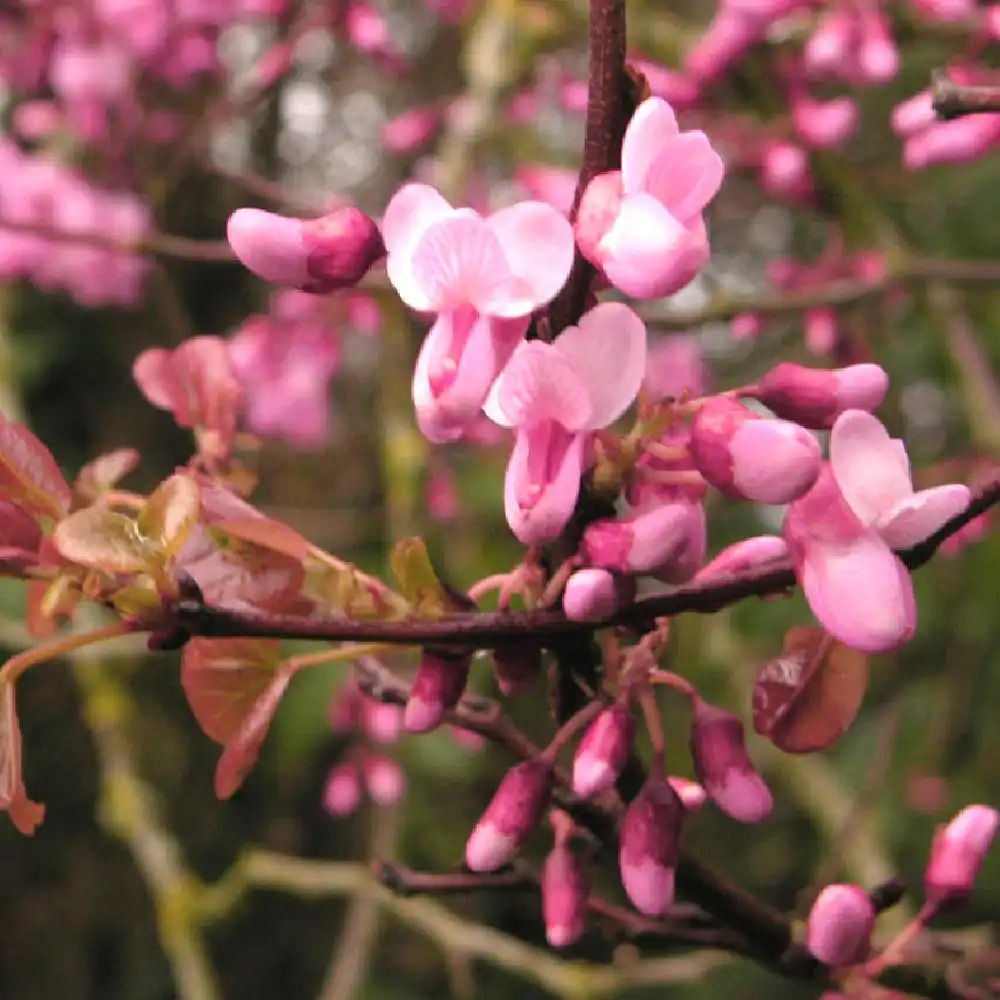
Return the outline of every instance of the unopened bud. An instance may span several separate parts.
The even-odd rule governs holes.
[[[734,544],[724,549],[698,572],[695,578],[697,582],[733,575],[743,574],[751,570],[761,569],[784,562],[789,556],[789,549],[785,540],[778,536],[764,535],[750,538]]]
[[[494,674],[501,692],[507,696],[519,694],[530,688],[536,682],[541,670],[541,648],[536,641],[535,642],[512,643],[495,648],[493,652],[494,662]]]
[[[938,831],[933,842],[929,861],[924,877],[927,900],[936,904],[964,902],[968,897],[1000,823],[1000,814],[993,808],[983,805],[971,805],[962,810],[943,828]]]
[[[403,725],[408,733],[421,733],[429,731],[440,725],[446,711],[456,705],[465,689],[472,657],[470,653],[425,648],[422,652],[420,661],[403,717]]]
[[[227,226],[227,236],[235,254],[247,268],[266,280],[318,294],[324,294],[355,285],[386,251],[376,223],[354,206],[344,206],[318,219],[302,220],[251,208],[239,209],[230,216]]]
[[[692,424],[691,452],[698,469],[708,482],[728,496],[773,504],[788,503],[805,493],[815,482],[821,466],[820,447],[815,437],[797,424],[781,420],[763,419],[743,405],[725,397],[715,397],[701,406]]]
[[[836,968],[857,964],[867,959],[875,920],[875,908],[868,894],[856,885],[838,884],[825,887],[815,901],[808,917],[806,940],[809,952],[823,964]]]
[[[826,307],[817,307],[806,311],[803,317],[803,321],[806,347],[813,354],[817,356],[827,356],[833,353],[838,343],[840,326],[837,314],[834,310]]]
[[[830,429],[838,415],[849,409],[860,409],[871,413],[883,402],[889,383],[887,372],[876,364],[859,364],[836,370],[814,369],[787,362],[778,365],[765,375],[758,384],[756,397],[778,416],[810,428],[819,429]]]
[[[405,777],[399,763],[392,758],[372,753],[364,759],[364,772],[365,784],[370,798],[377,806],[392,806],[401,799],[405,788]]]
[[[365,697],[362,701],[362,722],[365,732],[371,740],[377,743],[388,744],[396,742],[399,737],[403,720],[403,712],[399,705],[378,701],[372,698]]]
[[[691,523],[689,513],[690,503],[664,503],[619,519],[603,519],[592,523],[585,531],[582,546],[583,556],[593,565],[623,573],[647,573],[668,562],[688,539]]]
[[[333,816],[340,817],[349,815],[356,811],[361,802],[362,788],[361,774],[356,763],[347,761],[334,766],[329,773],[325,783],[322,798],[325,809]]]
[[[466,862],[470,870],[480,872],[497,870],[509,861],[517,852],[541,817],[549,800],[553,772],[549,764],[538,759],[519,763],[510,769],[502,780],[493,798],[473,830],[466,845]]]
[[[590,568],[574,572],[567,582],[562,599],[562,606],[567,618],[576,621],[600,621],[610,616],[634,595],[634,582],[616,576],[604,569]]]
[[[668,779],[669,783],[678,796],[687,811],[692,812],[699,810],[708,799],[708,795],[704,787],[697,782],[679,776],[670,776]]]
[[[575,943],[585,930],[588,892],[584,870],[580,860],[567,844],[557,844],[549,854],[542,869],[541,880],[542,905],[547,940],[552,947],[563,948]]]
[[[696,700],[691,732],[691,749],[696,773],[699,781],[721,810],[734,819],[746,823],[757,823],[769,816],[773,808],[773,799],[761,776],[754,769],[745,746],[743,725],[736,716],[700,700]]]
[[[599,714],[589,726],[579,743],[574,760],[572,776],[573,791],[582,798],[588,798],[612,787],[624,767],[629,755],[635,735],[635,722],[627,701],[620,699]]]
[[[661,776],[651,775],[627,808],[621,824],[619,858],[622,883],[629,898],[638,911],[648,916],[659,916],[670,906],[674,899],[676,866],[678,861],[681,827],[684,815],[684,807],[679,797],[667,780]]]

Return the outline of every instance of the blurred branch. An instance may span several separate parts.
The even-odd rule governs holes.
[[[247,852],[217,886],[207,889],[202,900],[205,920],[217,920],[236,906],[251,889],[270,889],[288,892],[308,899],[370,892],[383,908],[404,925],[429,937],[447,952],[485,961],[522,979],[530,980],[554,995],[572,1000],[616,995],[629,987],[687,982],[704,976],[707,972],[731,960],[724,952],[705,950],[679,957],[641,960],[619,966],[600,966],[565,960],[504,933],[472,921],[427,898],[404,898],[379,885],[365,866],[356,863],[307,860],[256,849]]]
[[[345,641],[355,640],[417,645],[429,643],[486,647],[511,639],[537,639],[543,642],[614,625],[645,627],[659,617],[691,612],[713,613],[745,599],[784,593],[793,589],[797,583],[790,563],[772,569],[758,570],[705,582],[685,585],[664,593],[642,598],[598,622],[572,622],[559,610],[524,612],[476,612],[431,619],[364,621],[338,616],[312,618],[214,607],[192,596],[179,598],[166,610],[164,626],[184,629],[190,635],[210,637],[249,636]],[[1000,501],[1000,474],[976,489],[969,506],[923,542],[897,553],[911,571],[926,563],[945,540]]]
[[[931,88],[933,109],[940,119],[948,120],[973,114],[992,113],[1000,113],[1000,87],[965,85],[952,81],[943,70],[937,70],[932,75],[932,84]]]

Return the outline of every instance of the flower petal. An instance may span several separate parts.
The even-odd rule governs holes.
[[[679,133],[676,116],[668,103],[661,98],[651,97],[642,103],[635,112],[626,130],[622,147],[622,169],[624,189],[628,194],[642,190],[648,172],[663,146],[664,142]]]
[[[524,545],[540,545],[552,540],[560,534],[571,516],[579,494],[579,484],[583,469],[585,434],[571,434],[559,426],[550,423],[527,430],[519,429],[506,473],[504,495],[506,517],[513,533]]]
[[[853,648],[869,653],[879,653],[896,649],[912,638],[916,625],[916,609],[911,577],[905,567],[875,531],[866,531],[851,542],[839,544],[812,542],[805,546],[803,559],[798,568],[805,596],[813,612],[825,628],[836,638]]]
[[[898,447],[878,419],[863,410],[847,410],[838,417],[833,426],[830,439],[830,464],[839,489],[854,512],[865,525],[873,525],[889,514],[892,509],[913,494],[912,484],[901,463]]]
[[[573,263],[575,248],[572,226],[564,216],[547,204],[535,201],[520,203],[498,211],[486,222],[498,239],[515,278],[509,300],[496,307],[495,314],[502,316],[523,316],[551,300],[564,285]]]
[[[574,431],[590,426],[592,405],[588,389],[572,364],[555,346],[537,340],[521,343],[498,378],[494,396],[488,402],[487,414],[498,423],[528,429],[547,421],[554,421]],[[502,419],[496,420],[493,409],[498,411]]]
[[[444,197],[428,185],[416,183],[409,183],[400,188],[388,203],[381,224],[383,239],[389,253],[410,256],[429,226],[449,216],[454,210]]]
[[[482,218],[469,210],[458,210],[447,218],[431,225],[424,234],[413,254],[412,271],[415,282],[425,294],[433,309],[442,311],[455,309],[464,304],[470,304],[480,313],[492,314],[494,306],[508,299],[512,275],[499,240]]]
[[[584,385],[589,395],[591,410],[586,424],[570,423],[561,417],[560,422],[571,429],[596,429],[606,426],[618,418],[635,399],[645,373],[647,350],[646,326],[635,312],[622,303],[608,302],[597,305],[582,317],[578,327],[569,327],[555,340],[553,347],[568,360]]]
[[[655,298],[676,292],[690,282],[709,258],[710,252],[703,223],[699,217],[688,226],[682,225],[652,194],[627,195],[622,201],[617,219],[599,243],[600,263],[608,280],[623,293],[639,298]]]
[[[674,136],[665,143],[660,153],[649,167],[642,189],[663,203],[674,217],[684,223],[698,214],[716,194],[721,186],[725,170],[722,158],[712,147],[703,131],[691,131]]]
[[[968,506],[971,496],[970,490],[965,485],[949,484],[918,492],[898,504],[876,525],[885,542],[895,549],[908,548],[926,539]]]

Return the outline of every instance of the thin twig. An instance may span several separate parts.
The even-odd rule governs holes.
[[[1000,87],[965,85],[954,82],[941,69],[932,73],[932,105],[937,116],[943,120],[949,120],[973,114],[1000,113]]]

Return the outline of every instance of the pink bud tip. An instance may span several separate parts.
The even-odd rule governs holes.
[[[585,930],[588,894],[585,875],[580,860],[566,844],[557,844],[548,856],[542,869],[541,884],[543,913],[548,943],[554,948],[564,948],[576,942]]]
[[[683,804],[669,783],[661,776],[651,775],[636,798],[630,803],[623,818],[620,831],[619,861],[622,883],[629,898],[638,911],[649,916],[659,916],[673,903],[681,826],[684,814]]]
[[[786,362],[778,365],[764,376],[758,385],[757,398],[780,417],[814,429],[829,429],[838,415],[848,409],[862,409],[870,413],[882,403],[888,389],[889,381],[886,371],[876,364],[859,364],[836,370],[814,369]]]
[[[303,221],[252,208],[241,208],[231,215],[227,224],[227,238],[235,254],[248,269],[267,281],[300,288],[308,281],[307,252],[303,239]]]
[[[456,705],[466,686],[471,659],[471,654],[439,650],[424,649],[410,695],[404,711],[403,724],[406,731],[412,733],[422,733],[434,729],[442,720],[446,711]]]
[[[1000,814],[993,808],[983,805],[971,805],[959,812],[935,837],[925,875],[925,890],[928,900],[935,903],[960,903],[967,899],[1000,823]]]
[[[394,804],[401,799],[405,786],[405,778],[399,763],[391,758],[379,755],[371,755],[364,760],[364,772],[365,782],[369,796],[376,805],[387,806]]]
[[[552,777],[551,767],[545,762],[535,760],[523,762],[511,768],[503,778],[493,798],[469,837],[466,847],[466,863],[471,870],[479,872],[498,870],[512,858],[541,817],[549,800]]]
[[[615,612],[622,602],[621,597],[622,583],[607,570],[594,568],[579,570],[569,578],[562,598],[563,610],[568,618],[575,621],[599,621],[608,617]]]
[[[778,565],[789,558],[789,548],[785,540],[778,536],[764,535],[743,540],[726,548],[700,570],[694,579],[699,582]]]
[[[574,760],[572,776],[573,791],[582,798],[588,798],[610,788],[617,779],[627,761],[635,734],[635,723],[627,702],[620,700],[599,714],[586,731],[579,744]]]
[[[875,919],[875,911],[871,899],[862,889],[853,885],[840,884],[827,886],[817,898],[809,914],[807,925],[807,947],[811,954],[821,962],[833,968],[857,964],[867,958]]]
[[[736,716],[699,700],[696,704],[691,733],[691,749],[697,776],[706,791],[720,809],[732,818],[745,823],[757,823],[768,817],[773,810],[773,799],[761,776],[754,769],[745,746],[743,725]]]
[[[330,814],[336,817],[343,817],[355,812],[360,804],[362,791],[361,775],[357,766],[352,762],[345,762],[335,766],[328,775],[323,792],[323,805]]]

